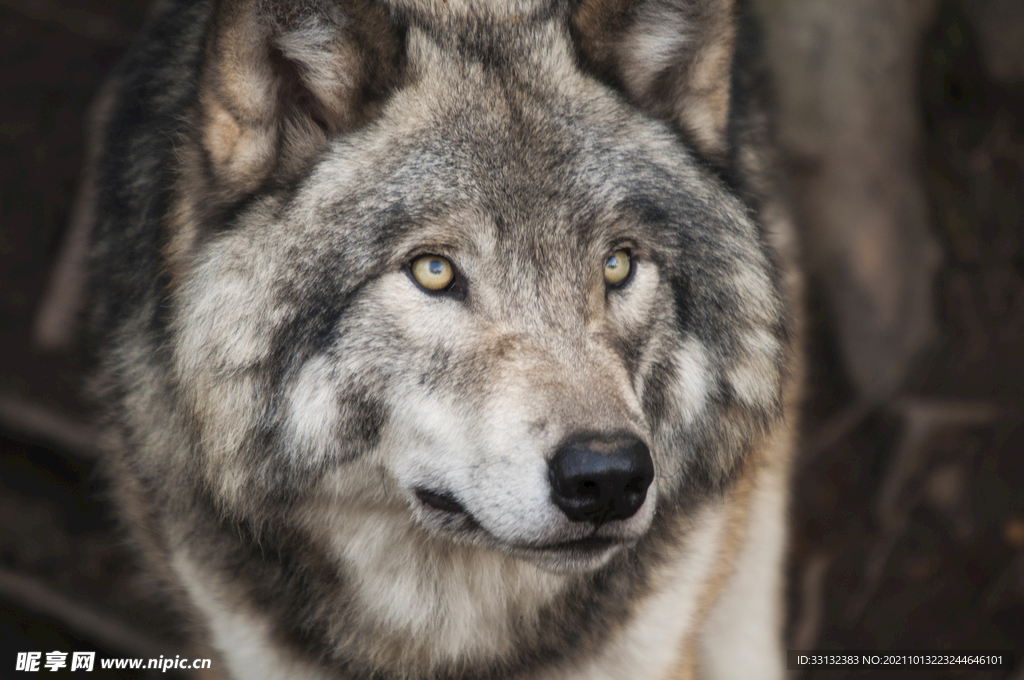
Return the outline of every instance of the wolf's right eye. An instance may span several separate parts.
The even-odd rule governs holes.
[[[440,292],[446,290],[452,283],[455,277],[454,267],[446,258],[434,255],[424,255],[413,260],[411,264],[411,271],[416,282],[426,290],[432,292]]]
[[[608,257],[605,263],[604,275],[606,283],[613,287],[621,286],[628,278],[632,270],[632,266],[630,256],[628,250],[617,250]]]

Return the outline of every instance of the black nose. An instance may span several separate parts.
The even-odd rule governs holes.
[[[592,521],[599,524],[609,521],[626,519],[634,515],[644,502],[647,490],[654,478],[653,463],[647,446],[637,438],[628,435],[608,437],[592,436],[568,439],[559,449],[548,465],[554,503],[573,521]]]

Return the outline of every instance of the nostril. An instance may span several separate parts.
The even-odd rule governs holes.
[[[552,501],[573,521],[590,521],[601,523],[606,521],[626,519],[634,515],[644,503],[647,491],[654,478],[654,470],[648,447],[639,439],[630,435],[606,436],[589,435],[569,439],[559,447],[549,465],[549,475],[552,487]]]

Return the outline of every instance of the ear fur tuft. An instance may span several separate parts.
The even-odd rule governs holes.
[[[397,85],[402,73],[404,39],[385,9],[371,0],[217,0],[207,37],[196,105],[186,121],[186,131],[176,150],[178,174],[168,216],[165,221],[164,268],[172,288],[178,283],[199,238],[224,211],[270,183],[285,185],[299,176],[322,152],[332,136],[353,130],[366,122],[387,93]]]
[[[219,1],[206,51],[207,59],[200,83],[198,119],[199,141],[208,159],[213,181],[228,199],[256,190],[272,172],[284,179],[293,175],[324,147],[330,136],[356,128],[367,116],[369,89],[394,79],[401,46],[382,8],[358,0],[341,4],[324,0],[263,0],[259,2]]]
[[[726,155],[732,61],[737,29],[735,0],[581,0],[573,18],[573,27],[578,37],[582,61],[616,83],[637,107],[673,125],[699,152],[718,161]]]

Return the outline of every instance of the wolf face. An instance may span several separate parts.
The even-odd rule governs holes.
[[[727,406],[770,414],[777,398],[778,314],[768,269],[753,222],[662,126],[643,117],[577,74],[546,74],[534,55],[567,47],[551,22],[521,29],[524,44],[512,77],[476,61],[451,59],[424,32],[410,30],[410,61],[419,71],[369,129],[333,143],[292,195],[260,198],[195,254],[196,267],[184,275],[172,326],[179,338],[175,376],[188,391],[193,412],[203,414],[202,438],[209,463],[246,454],[257,441],[264,464],[280,466],[285,477],[323,471],[365,457],[378,467],[419,522],[456,540],[482,543],[556,568],[595,567],[648,529],[660,493],[670,497],[686,466],[699,456],[702,435]],[[575,516],[565,505],[584,500],[589,488],[563,490],[555,481],[567,451],[607,461],[575,484],[595,487],[597,518]],[[411,264],[428,255],[450,270],[451,281],[433,292],[417,281]],[[605,280],[606,261],[623,252],[628,275],[614,286]],[[365,491],[348,485],[333,492],[341,503],[358,502]],[[716,461],[724,474],[739,451],[721,450]],[[238,480],[230,477],[221,492],[234,497]],[[634,484],[633,501],[619,498]]]
[[[116,422],[126,450],[119,473],[153,494],[144,518],[194,601],[242,601],[281,625],[295,644],[356,677],[483,676],[483,669],[516,668],[509,656],[587,629],[597,638],[611,629],[600,613],[618,611],[683,534],[680,515],[726,484],[779,416],[786,329],[776,278],[754,211],[718,168],[728,147],[727,104],[693,87],[674,104],[645,98],[668,67],[696,47],[644,26],[674,17],[688,26],[701,18],[687,2],[577,9],[544,3],[410,2],[384,7],[322,3],[224,2],[213,12],[203,51],[193,48],[197,86],[189,97],[164,215],[157,218],[157,280],[137,277],[149,294],[111,293],[129,301],[97,313],[115,328],[105,358],[107,388],[124,394]],[[640,50],[619,58],[593,36],[608,16],[630,27],[619,43]],[[686,73],[715,74],[723,46],[713,41]],[[102,238],[130,240],[112,216]],[[596,603],[586,614],[565,605],[575,597]],[[371,641],[384,631],[397,641],[385,651]],[[656,73],[643,73],[645,49]]]

